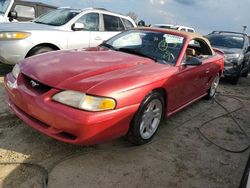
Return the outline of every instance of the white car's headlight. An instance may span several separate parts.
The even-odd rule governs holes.
[[[20,68],[19,64],[16,64],[12,70],[12,75],[13,75],[16,80],[17,78],[20,73]]]
[[[17,40],[24,39],[30,36],[32,34],[28,32],[0,32],[0,40]]]
[[[53,100],[66,105],[74,107],[80,109],[88,111],[102,111],[115,109],[116,105],[116,103],[114,99],[103,97],[99,97],[87,95],[87,94],[76,91],[72,91],[68,90],[69,91],[63,91],[56,94],[52,97]]]

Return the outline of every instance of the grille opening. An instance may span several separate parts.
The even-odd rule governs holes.
[[[32,90],[32,91],[37,93],[40,94],[47,92],[51,89],[53,88],[49,86],[41,83],[40,82],[33,79],[23,74],[22,74],[24,81],[25,84],[28,89]]]
[[[62,132],[56,135],[58,135],[58,136],[65,139],[74,140],[77,138],[76,136],[66,132]]]
[[[31,119],[33,119],[31,120],[37,123],[37,125],[38,125],[43,128],[46,129],[48,129],[50,126],[42,122],[41,121],[30,116],[28,117]]]

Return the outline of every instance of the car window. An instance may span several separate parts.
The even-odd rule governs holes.
[[[192,32],[193,34],[194,30],[192,29],[188,29],[188,32]]]
[[[78,18],[77,23],[82,23],[84,25],[84,29],[90,31],[99,31],[99,14],[97,13],[90,13],[83,15],[79,20]]]
[[[79,11],[67,9],[56,9],[58,10],[52,11],[38,18],[34,21],[36,23],[49,25],[56,26],[61,26],[65,24],[71,20],[73,18],[81,12]]]
[[[104,14],[103,16],[104,22],[104,30],[107,31],[121,31],[125,30],[125,29],[120,18],[118,17]]]
[[[186,31],[186,29],[185,28],[181,28],[180,31]]]
[[[21,17],[34,19],[35,17],[35,11],[34,7],[27,6],[23,5],[16,5],[14,9],[17,13],[19,18],[20,17]]]
[[[232,35],[220,35],[214,34],[216,35],[210,34],[212,35],[208,35],[207,37],[209,40],[212,46],[222,47],[227,48],[235,48],[242,49],[244,44],[244,38],[242,36]]]
[[[11,1],[9,0],[0,0],[0,13],[3,14],[5,13],[8,8]]]
[[[161,28],[168,29],[178,30],[178,27],[171,25],[154,25],[153,27]]]
[[[201,39],[193,39],[195,40],[191,40],[188,46],[188,48],[193,50],[193,56],[200,58],[204,58],[208,56],[213,55],[213,53],[211,49],[206,42]]]
[[[127,30],[128,29],[134,28],[134,26],[129,20],[122,18],[124,24]]]
[[[172,34],[168,34],[159,32],[147,31],[140,31],[130,30],[117,35],[109,40],[102,45],[106,45],[106,46],[116,50],[134,54],[143,56],[148,57],[155,60],[160,63],[167,64],[174,64],[176,63],[182,48],[185,40],[184,37]]]

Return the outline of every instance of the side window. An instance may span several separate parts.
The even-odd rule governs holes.
[[[194,30],[190,29],[188,29],[188,32],[190,32],[194,33]]]
[[[76,21],[78,23],[82,23],[84,25],[84,29],[90,31],[99,31],[99,14],[97,13],[89,13],[84,15]]]
[[[107,15],[104,14],[103,16],[104,20],[104,30],[107,31],[121,31],[125,30],[125,29],[120,18],[115,16]]]
[[[18,17],[29,18],[34,19],[35,17],[35,11],[34,7],[27,6],[23,5],[16,5],[14,9],[18,14]]]
[[[206,42],[201,39],[195,39],[191,41],[190,42],[188,46],[188,50],[191,51],[192,51],[191,55],[199,58],[204,58],[208,56],[213,55],[213,54],[210,48],[207,44]]]
[[[185,28],[181,28],[180,31],[186,31],[186,29]]]
[[[129,20],[122,18],[124,24],[127,30],[128,29],[134,28],[134,26]]]

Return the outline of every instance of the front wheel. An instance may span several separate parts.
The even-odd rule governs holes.
[[[136,145],[141,145],[146,143],[150,141],[153,137],[157,131],[160,124],[164,116],[165,108],[165,103],[163,97],[160,93],[157,92],[153,92],[146,97],[140,106],[131,123],[131,125],[127,135],[128,140],[132,143]]]
[[[241,74],[243,75],[240,76],[247,78],[250,72],[250,66],[247,71]]]
[[[53,51],[55,50],[49,47],[43,46],[37,46],[39,47],[35,47],[34,50],[33,48],[29,54],[29,57],[32,56],[44,53],[52,51]]]
[[[243,77],[247,78],[249,73],[249,71],[242,73],[242,77]]]
[[[204,97],[209,100],[210,99],[214,98],[215,94],[216,94],[216,90],[217,90],[219,84],[220,76],[221,75],[217,74],[212,83],[210,87],[206,96]]]

